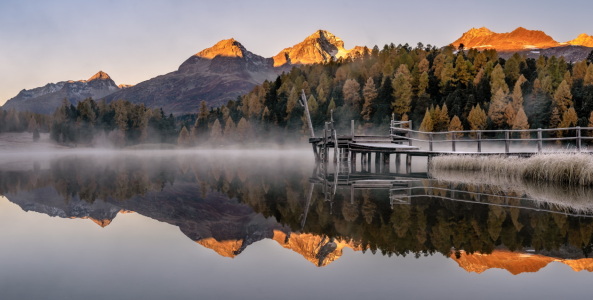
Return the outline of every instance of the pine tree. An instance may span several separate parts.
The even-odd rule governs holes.
[[[446,104],[444,104],[442,108],[437,107],[435,111],[435,115],[433,121],[434,127],[434,131],[438,132],[447,130],[449,126],[449,120],[448,109]]]
[[[593,110],[590,114],[590,115],[588,119],[588,123],[587,127],[593,128]],[[588,132],[588,136],[591,137],[593,137],[593,130],[589,130]]]
[[[512,95],[511,96],[512,100],[512,104],[515,111],[519,111],[519,109],[523,107],[524,97],[523,99],[522,86],[526,81],[527,83],[527,79],[521,74],[517,80],[514,86]]]
[[[189,147],[191,144],[190,136],[189,132],[185,126],[183,126],[179,134],[177,141],[177,145],[178,145],[182,147]]]
[[[554,94],[554,103],[553,103],[555,107],[558,107],[558,110],[560,115],[564,114],[564,112],[566,112],[568,108],[569,107],[573,105],[572,96],[570,89],[570,87],[566,81],[562,81],[558,87],[558,88]]]
[[[525,113],[523,108],[521,107],[517,113],[514,119],[514,121],[512,125],[512,129],[515,130],[522,130],[529,129],[529,126],[528,119]],[[520,137],[521,135],[521,139],[528,139],[529,137],[529,132],[521,132]]]
[[[419,131],[426,132],[432,132],[434,128],[433,120],[431,115],[428,109],[427,109],[423,120],[420,126]]]
[[[236,132],[237,130],[237,134],[239,141],[245,143],[251,141],[253,137],[253,130],[251,124],[245,118],[241,118],[237,125]]]
[[[506,94],[503,90],[503,88],[499,88],[495,94],[493,94],[491,102],[489,108],[488,112],[488,116],[496,128],[501,128],[505,122],[505,118],[504,113],[507,103],[507,98]]]
[[[222,130],[222,128],[219,120],[217,119],[216,119],[211,127],[210,132],[210,141],[214,143],[219,143],[221,140],[223,135]]]
[[[505,96],[508,95],[509,91],[508,85],[506,84],[504,71],[503,70],[500,64],[497,64],[494,68],[491,74],[491,82],[490,80],[491,88],[491,94],[494,95],[500,90],[502,90],[502,91]]]
[[[356,80],[352,79],[348,79],[344,84],[343,89],[343,94],[345,103],[355,108],[359,106],[361,101],[360,90],[360,85]]]
[[[374,102],[378,95],[377,89],[376,89],[374,81],[372,77],[369,77],[366,82],[363,88],[363,94],[364,102],[362,110],[362,116],[365,121],[370,121],[372,117],[374,111],[373,110]]]
[[[550,117],[549,128],[560,128],[558,127],[561,122],[561,115],[560,115],[558,107],[554,107],[552,110],[551,116]]]
[[[506,123],[510,128],[514,124],[514,120],[516,116],[517,113],[514,107],[513,108],[513,103],[509,102],[506,106],[504,112],[504,118]]]
[[[224,129],[224,135],[225,139],[229,141],[233,141],[235,140],[236,126],[234,122],[230,116],[226,119]]]
[[[587,68],[584,78],[583,83],[585,85],[593,85],[593,63],[591,63]]]
[[[464,129],[462,124],[458,116],[456,115],[450,120],[449,124],[448,131],[463,131]],[[463,133],[456,133],[454,134],[456,139],[459,139],[463,137]],[[448,136],[449,139],[452,139],[453,135],[451,132]]]
[[[573,72],[572,74],[573,80],[583,80],[587,72],[587,64],[585,60],[575,63],[572,70]]]
[[[487,117],[485,111],[481,108],[479,104],[474,107],[473,107],[468,116],[467,120],[470,126],[470,130],[474,131],[479,130],[484,130],[486,127],[487,121]],[[472,132],[472,136],[475,137],[474,135]]]
[[[420,97],[427,92],[427,90],[429,86],[429,77],[428,72],[422,72],[419,77],[418,87],[417,96]]]
[[[392,104],[393,111],[400,119],[403,114],[409,113],[411,108],[412,94],[411,76],[407,67],[405,64],[401,64],[396,73],[395,77],[392,82],[394,102]]]

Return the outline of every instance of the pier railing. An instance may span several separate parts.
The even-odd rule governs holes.
[[[429,132],[419,131],[410,129],[410,121],[391,121],[390,134],[393,140],[406,141],[411,145],[418,142],[426,143],[428,146],[428,151],[433,151],[435,146],[441,144],[450,144],[452,153],[458,151],[457,145],[463,144],[475,145],[476,152],[481,153],[483,144],[490,142],[496,142],[504,144],[504,153],[511,153],[511,145],[519,143],[523,145],[531,143],[537,145],[537,152],[542,152],[545,144],[555,143],[558,144],[571,144],[577,151],[581,151],[586,144],[593,139],[593,127],[578,127],[546,129],[524,129],[520,130],[516,129],[500,130],[474,130]]]

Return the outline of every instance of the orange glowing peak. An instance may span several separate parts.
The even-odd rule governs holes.
[[[571,45],[575,45],[589,47],[593,47],[593,36],[588,35],[584,33],[582,33],[575,39],[568,42],[567,43]]]
[[[318,236],[320,235],[291,233],[287,236],[284,232],[275,230],[274,233],[273,239],[283,247],[291,250],[303,256],[307,260],[319,267],[327,266],[328,265],[342,256],[344,248],[348,247],[356,251],[362,250],[361,247],[345,241],[331,239],[325,236]]]
[[[89,82],[95,80],[104,80],[111,79],[109,75],[106,73],[102,71],[100,71],[98,72],[87,80],[87,82]]]
[[[220,41],[213,46],[209,48],[205,49],[195,55],[203,58],[212,59],[218,56],[227,57],[244,57],[245,52],[246,50],[241,43],[240,43],[233,38]]]
[[[586,271],[593,272],[593,258],[588,258],[576,259],[572,260],[566,259],[560,259],[541,255],[533,254],[519,253],[501,250],[497,250],[489,254],[483,254],[477,253],[471,254],[461,251],[461,256],[457,259],[454,252],[449,256],[458,263],[460,267],[469,272],[481,273],[489,269],[494,268],[503,269],[514,275],[527,272],[536,272],[548,265],[551,262],[560,262],[569,266],[575,271],[588,270]]]
[[[234,258],[237,254],[243,244],[243,240],[231,240],[219,241],[211,237],[197,241],[196,242],[201,245],[214,251],[220,255],[225,257]]]
[[[507,50],[538,49],[550,48],[559,46],[561,44],[542,31],[536,30],[529,30],[522,27],[517,28],[511,32],[503,33],[496,33],[485,27],[473,28],[466,32],[458,39],[451,44],[457,48],[460,44],[464,44],[465,48],[490,49],[502,50],[503,51]]]

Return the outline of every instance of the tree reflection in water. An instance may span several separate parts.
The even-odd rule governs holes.
[[[5,164],[0,167],[0,193],[24,209],[62,217],[90,218],[105,226],[120,212],[133,211],[154,219],[178,226],[189,238],[226,256],[238,255],[253,242],[264,239],[273,239],[283,246],[298,252],[317,265],[323,266],[338,258],[345,247],[387,255],[413,255],[417,257],[438,253],[462,260],[472,253],[497,254],[501,251],[537,254],[553,259],[580,259],[589,257],[592,251],[593,221],[587,200],[593,193],[588,189],[572,190],[568,195],[556,187],[480,184],[483,179],[466,180],[454,174],[447,174],[439,180],[431,179],[425,174],[386,174],[352,173],[335,174],[297,159],[272,158],[268,156],[238,157],[214,155],[210,153],[193,153],[185,155],[74,156],[9,167]]]

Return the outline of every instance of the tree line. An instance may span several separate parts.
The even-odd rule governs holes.
[[[507,59],[501,58],[496,50],[457,49],[451,46],[440,48],[419,43],[415,48],[405,45],[386,45],[381,49],[376,46],[357,58],[341,59],[322,64],[298,66],[280,75],[273,81],[266,81],[248,93],[220,107],[210,107],[202,100],[198,112],[175,117],[162,111],[120,101],[105,103],[87,99],[75,105],[65,101],[52,117],[3,110],[0,114],[0,131],[20,131],[36,126],[28,126],[33,117],[41,130],[51,131],[53,140],[62,143],[88,143],[98,137],[116,145],[159,142],[172,143],[188,146],[208,144],[215,145],[270,140],[277,142],[307,135],[303,108],[299,102],[301,91],[305,92],[314,128],[321,129],[332,113],[338,130],[346,130],[350,125],[350,120],[355,120],[359,132],[385,132],[392,116],[399,120],[412,120],[413,128],[429,132],[461,130],[548,128],[579,126],[593,126],[593,54],[587,60],[571,63],[562,58],[541,56],[536,60],[516,53]]]

